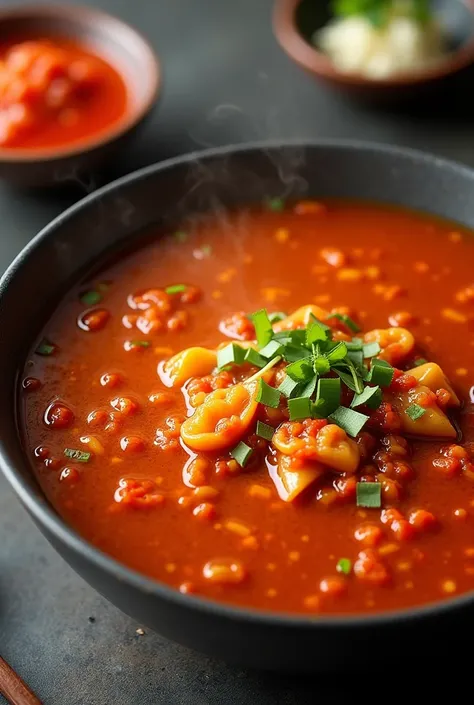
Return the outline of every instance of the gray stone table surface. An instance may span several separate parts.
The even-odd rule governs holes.
[[[412,112],[374,111],[348,103],[322,87],[287,59],[273,38],[270,24],[271,0],[99,0],[93,4],[132,22],[149,37],[163,61],[164,81],[162,100],[152,119],[118,164],[113,175],[129,171],[150,162],[203,147],[266,138],[350,137],[406,145],[427,150],[474,165],[474,124],[462,96],[452,103],[441,101],[436,110]],[[137,625],[98,595],[69,568],[41,536],[0,477],[0,652],[27,681],[46,705],[180,705],[185,704],[286,705],[318,702],[347,703],[355,700],[358,687],[353,678],[299,679],[242,671],[207,659],[152,634],[136,635]],[[0,271],[4,270],[15,255],[44,224],[95,185],[83,182],[73,195],[38,195],[15,192],[0,184]],[[373,699],[366,687],[364,701]]]

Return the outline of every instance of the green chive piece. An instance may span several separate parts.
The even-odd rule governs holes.
[[[285,203],[283,199],[276,197],[272,198],[270,198],[266,199],[266,205],[268,209],[274,212],[279,212],[283,211],[285,207]]]
[[[426,409],[416,403],[412,403],[405,409],[405,413],[410,417],[413,422],[419,419],[426,413]]]
[[[334,318],[344,323],[353,333],[357,333],[361,331],[361,329],[356,322],[351,319],[348,315],[335,313],[336,314],[330,314],[330,318]]]
[[[64,455],[68,458],[72,460],[76,460],[76,461],[85,463],[89,461],[92,453],[82,451],[77,449],[65,448],[64,451]]]
[[[318,382],[316,401],[319,402],[324,402],[324,407],[327,416],[336,411],[340,404],[341,388],[341,383],[339,378],[321,378]]]
[[[313,367],[314,371],[320,375],[323,375],[329,372],[331,366],[329,361],[326,356],[322,355],[315,358],[313,363]]]
[[[270,359],[277,355],[281,354],[283,347],[277,340],[270,340],[270,342],[265,345],[260,351],[260,355],[267,359]]]
[[[390,385],[393,379],[394,373],[394,368],[388,363],[375,357],[372,361],[368,377],[368,380],[374,384],[382,387],[386,387]]]
[[[428,361],[426,359],[422,358],[417,358],[419,359],[415,360],[414,365],[415,367],[419,367],[420,366],[428,363]]]
[[[350,559],[346,558],[340,558],[336,565],[336,569],[337,571],[346,575],[350,575],[352,568],[352,562]]]
[[[297,396],[311,398],[315,391],[318,379],[316,374],[310,381],[306,383]]]
[[[268,314],[269,315],[269,319],[271,323],[279,322],[279,321],[283,320],[288,317],[288,314],[287,314],[283,312],[273,312]]]
[[[273,408],[277,408],[279,405],[281,394],[281,392],[277,389],[268,385],[261,377],[259,381],[259,386],[257,392],[256,401],[266,406]]]
[[[346,342],[346,346],[349,352],[350,351],[357,351],[362,350],[363,344],[363,343],[362,339],[355,337],[350,342]]]
[[[298,382],[303,382],[308,380],[313,373],[311,362],[311,357],[307,357],[293,362],[287,366],[285,370],[286,374],[294,380]]]
[[[381,484],[376,482],[356,482],[356,503],[358,507],[373,508],[381,508]]]
[[[146,348],[150,347],[151,343],[149,341],[139,340],[130,340],[129,343],[130,347],[139,347]]]
[[[180,230],[178,230],[173,235],[177,242],[181,243],[185,242],[188,238],[188,234],[184,231]]]
[[[280,384],[278,389],[285,397],[290,398],[295,391],[299,386],[298,382],[292,379],[287,375],[286,375]]]
[[[356,394],[353,398],[350,406],[353,408],[364,405],[367,405],[371,408],[377,408],[380,406],[382,399],[382,394],[381,390],[379,386],[370,387],[366,386],[364,390],[361,394]]]
[[[47,339],[43,339],[39,344],[35,350],[36,354],[43,356],[49,356],[53,354],[56,350],[56,346],[48,341]]]
[[[245,467],[253,453],[253,449],[243,442],[240,442],[237,446],[230,451],[230,455],[234,458],[241,467]]]
[[[322,324],[318,321],[314,321],[309,324],[306,331],[306,346],[309,346],[318,341],[326,341],[328,338],[328,328]]]
[[[345,407],[339,406],[335,411],[330,414],[328,418],[345,430],[348,435],[352,437],[356,437],[368,420],[369,416]]]
[[[267,345],[273,337],[273,330],[266,309],[261,309],[250,316],[255,328],[256,337],[259,347],[261,348]]]
[[[228,365],[235,364],[239,365],[243,363],[246,351],[241,347],[235,343],[229,343],[229,344],[217,351],[217,365],[218,369],[222,369]]]
[[[381,352],[381,348],[378,342],[371,342],[363,345],[363,354],[365,359],[374,357]]]
[[[311,411],[311,400],[307,397],[298,397],[293,399],[290,398],[288,401],[288,408],[290,416],[290,420],[293,421],[303,419],[310,418],[312,414]]]
[[[347,347],[344,342],[340,342],[333,348],[327,353],[327,357],[331,363],[336,363],[334,362],[342,361],[346,356],[348,352]]]
[[[175,284],[177,285],[172,285],[165,288],[165,293],[170,295],[185,292],[187,288],[187,286],[183,284]]]
[[[268,362],[268,360],[261,356],[257,351],[252,348],[248,348],[245,352],[244,360],[250,364],[255,366],[259,368],[263,368]]]
[[[256,431],[256,435],[266,440],[271,441],[276,430],[271,426],[260,421],[257,421]]]
[[[99,292],[90,290],[81,294],[80,299],[82,303],[88,306],[93,306],[97,304],[102,300],[102,296]]]
[[[362,366],[364,362],[364,355],[362,349],[358,350],[349,350],[347,356],[352,363],[353,363],[356,368],[358,368]]]

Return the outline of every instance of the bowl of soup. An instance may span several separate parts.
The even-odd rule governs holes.
[[[160,79],[159,62],[151,46],[134,28],[114,17],[92,8],[77,6],[38,6],[33,7],[5,8],[0,11],[0,177],[15,184],[28,187],[56,186],[76,179],[85,171],[97,170],[107,164],[116,152],[143,122],[150,112],[157,98]]]
[[[169,638],[206,653],[249,666],[304,671],[365,665],[367,640],[372,646],[371,663],[404,661],[409,654],[438,652],[436,633],[462,627],[474,604],[474,426],[472,349],[474,344],[472,270],[474,213],[471,170],[414,152],[360,143],[323,143],[251,145],[191,155],[140,170],[83,199],[41,232],[18,257],[1,281],[0,320],[4,343],[0,351],[1,464],[7,478],[41,530],[68,562],[92,585],[124,611]]]

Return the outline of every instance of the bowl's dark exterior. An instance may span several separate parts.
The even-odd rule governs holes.
[[[77,572],[108,599],[143,624],[180,643],[224,660],[252,667],[305,672],[375,668],[383,664],[407,663],[420,657],[447,660],[450,649],[441,646],[440,635],[457,632],[458,643],[464,642],[466,623],[474,613],[473,594],[411,611],[365,617],[307,618],[243,610],[189,596],[138,575],[95,549],[64,524],[47,502],[34,479],[17,427],[16,396],[17,376],[30,343],[64,292],[107,252],[131,245],[140,230],[155,222],[170,227],[187,214],[247,206],[269,195],[284,197],[316,196],[381,201],[433,213],[474,227],[474,171],[410,151],[361,144],[324,142],[315,144],[258,145],[226,148],[184,157],[141,170],[102,189],[77,204],[44,229],[19,256],[0,282],[0,327],[3,343],[0,347],[0,464],[7,478],[43,533]],[[459,659],[460,649],[452,649],[453,657]]]
[[[161,81],[159,61],[148,41],[132,27],[119,19],[90,7],[53,4],[54,5],[10,6],[0,9],[0,41],[28,37],[68,38],[90,47],[113,64],[123,77],[129,89],[129,106],[125,116],[98,135],[74,145],[57,146],[49,150],[0,148],[0,178],[17,187],[42,189],[61,186],[78,180],[81,175],[95,173],[108,164],[149,115],[157,100]]]

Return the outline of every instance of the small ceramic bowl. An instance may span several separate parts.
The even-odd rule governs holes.
[[[0,8],[0,41],[27,36],[42,38],[49,37],[72,39],[91,48],[96,53],[107,60],[123,77],[129,91],[129,106],[124,116],[98,135],[74,145],[57,146],[47,149],[0,148],[0,178],[23,187],[45,187],[58,186],[86,172],[97,171],[110,159],[113,154],[136,129],[150,112],[158,96],[160,84],[160,67],[158,59],[149,43],[132,27],[114,17],[89,7],[57,5],[38,6]]]
[[[474,63],[474,0],[434,0],[434,10],[450,41],[450,50],[445,59],[435,66],[425,70],[401,74],[389,79],[370,79],[360,75],[343,73],[335,68],[329,58],[313,44],[312,37],[316,31],[323,28],[331,18],[330,0],[276,0],[274,8],[273,23],[275,35],[281,46],[292,59],[319,79],[351,95],[375,102],[380,101],[423,97],[447,84],[447,80],[465,73]]]

